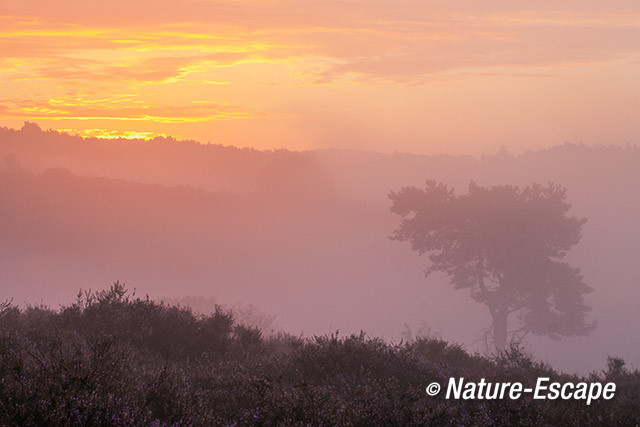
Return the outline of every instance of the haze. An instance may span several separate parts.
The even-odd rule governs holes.
[[[570,145],[514,156],[504,151],[478,159],[468,156],[423,156],[338,150],[296,152],[251,150],[162,139],[143,141],[84,139],[40,130],[36,124],[26,124],[22,130],[0,129],[0,266],[1,300],[13,298],[15,303],[70,303],[80,288],[102,289],[119,279],[140,293],[176,301],[188,296],[209,298],[226,305],[253,305],[275,319],[276,328],[298,334],[349,333],[363,331],[392,340],[400,340],[406,323],[414,334],[423,327],[474,352],[486,350],[478,340],[491,321],[486,306],[473,302],[466,291],[456,291],[442,275],[423,276],[428,261],[405,244],[388,239],[400,221],[391,211],[387,193],[407,185],[423,186],[426,178],[443,181],[463,192],[472,178],[481,185],[544,183],[550,181],[566,186],[572,215],[588,218],[581,241],[570,251],[567,260],[582,271],[586,284],[594,289],[585,299],[598,326],[590,336],[557,340],[528,337],[525,344],[538,357],[565,371],[600,370],[608,355],[622,356],[633,366],[640,366],[638,291],[640,227],[637,220],[640,201],[636,186],[640,179],[640,149]]]
[[[566,187],[572,215],[588,218],[581,241],[568,253],[567,261],[581,270],[586,284],[595,290],[584,299],[598,325],[590,336],[557,341],[529,336],[526,343],[536,356],[562,370],[583,372],[604,367],[607,355],[619,356],[640,367],[639,246],[640,173],[640,3],[636,1],[521,1],[243,0],[86,1],[0,0],[0,300],[56,305],[70,302],[80,288],[103,289],[118,280],[157,299],[258,306],[281,330],[307,334],[365,332],[398,341],[406,325],[414,333],[424,327],[473,351],[484,351],[478,340],[490,322],[486,307],[450,285],[444,276],[423,277],[427,262],[407,245],[389,239],[401,219],[390,211],[389,192],[435,179],[464,192],[472,179],[480,185],[554,183]]]

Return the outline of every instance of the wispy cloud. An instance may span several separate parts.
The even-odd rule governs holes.
[[[34,78],[90,79],[130,79],[140,81],[162,81],[181,78],[192,70],[206,71],[219,66],[231,66],[248,62],[290,61],[299,72],[306,71],[321,59],[330,58],[333,65],[313,69],[318,82],[330,82],[342,77],[380,81],[414,81],[434,73],[480,66],[544,66],[573,62],[605,61],[638,54],[640,38],[640,13],[589,13],[588,9],[577,16],[569,10],[510,10],[500,13],[464,14],[460,10],[410,1],[392,10],[382,2],[375,1],[355,15],[346,2],[316,3],[322,13],[314,16],[314,2],[286,3],[293,8],[286,14],[281,3],[250,1],[251,7],[239,2],[224,2],[216,8],[207,2],[186,2],[184,9],[218,11],[206,25],[196,13],[188,16],[191,21],[169,23],[161,16],[150,15],[149,19],[158,21],[157,25],[136,25],[130,21],[119,27],[89,26],[85,23],[52,24],[47,15],[28,20],[24,17],[4,18],[5,30],[0,32],[0,48],[8,58],[34,58],[33,64],[17,68],[15,78],[26,78],[30,73]],[[257,11],[265,12],[261,19],[251,20]],[[182,10],[177,12],[177,17],[185,17]],[[328,16],[333,9],[335,17]]]
[[[204,122],[215,120],[258,118],[266,116],[249,108],[208,101],[181,106],[151,105],[124,95],[111,98],[97,99],[88,99],[84,96],[53,98],[47,101],[5,100],[0,100],[0,112],[3,116],[19,118],[59,120],[106,120],[129,121],[143,121],[161,123],[181,123]]]
[[[346,113],[358,110],[373,116],[357,119],[366,126],[388,126],[374,135],[396,134],[369,106],[384,92],[379,109],[408,107],[401,116],[422,130],[408,131],[408,137],[418,139],[430,135],[445,140],[449,134],[445,129],[430,133],[438,125],[414,118],[413,108],[433,102],[432,111],[439,113],[443,102],[451,108],[438,123],[457,123],[456,108],[472,108],[478,113],[498,104],[486,88],[509,95],[517,85],[523,93],[544,80],[551,97],[571,94],[573,105],[584,102],[580,91],[594,91],[604,83],[623,108],[629,106],[628,91],[615,88],[633,79],[627,69],[640,60],[640,3],[634,0],[584,0],[520,2],[509,0],[476,1],[384,0],[116,0],[105,2],[90,0],[5,0],[0,22],[0,94],[4,99],[2,115],[13,119],[141,121],[172,124],[267,117],[277,119],[261,122],[277,144],[290,144],[281,138],[293,138],[300,146],[321,137],[325,130],[315,124],[320,116],[335,114],[338,118],[325,118],[340,128]],[[219,126],[193,126],[206,141],[210,132],[220,132],[219,137],[246,140],[248,146],[268,132],[227,123]],[[64,105],[54,101],[79,92],[88,96],[82,105]],[[138,97],[126,102],[111,102],[114,93],[134,93]],[[433,93],[429,89],[464,87],[466,92]],[[564,90],[590,75],[593,85]],[[602,83],[614,67],[620,81]],[[501,127],[478,122],[477,127],[495,132]],[[199,99],[216,99],[215,106],[190,102]],[[87,127],[102,128],[104,123],[87,123]],[[557,101],[548,100],[538,105],[558,105]],[[296,122],[291,116],[310,114]],[[539,115],[546,117],[542,106]]]

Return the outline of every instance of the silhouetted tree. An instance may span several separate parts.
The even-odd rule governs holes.
[[[42,131],[40,127],[37,123],[25,121],[21,130],[24,133],[41,133]]]
[[[596,326],[585,319],[589,308],[583,304],[583,295],[591,290],[584,282],[579,270],[561,261],[568,249],[580,241],[582,225],[587,221],[567,215],[571,205],[565,201],[567,191],[562,187],[551,183],[545,186],[537,184],[520,188],[516,186],[504,185],[487,188],[470,183],[467,194],[457,195],[446,184],[427,181],[425,189],[406,187],[389,195],[393,203],[391,210],[403,218],[392,239],[411,242],[413,249],[428,255],[431,262],[426,274],[437,271],[445,273],[456,289],[469,289],[473,299],[488,306],[492,319],[488,334],[492,337],[496,350],[504,351],[509,336],[520,341],[528,333],[549,336],[556,339],[561,336],[586,335]],[[514,330],[508,330],[508,319],[510,314],[517,316],[518,324]]]

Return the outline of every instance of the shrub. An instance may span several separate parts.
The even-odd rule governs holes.
[[[9,302],[0,304],[0,425],[301,425],[316,424],[337,425],[485,425],[541,424],[546,425],[627,425],[640,423],[640,371],[628,369],[622,359],[610,358],[606,369],[585,378],[560,373],[535,360],[517,345],[494,359],[466,353],[460,346],[435,338],[421,337],[406,344],[392,345],[363,333],[342,337],[336,334],[306,338],[280,334],[264,338],[257,328],[235,324],[233,316],[219,308],[209,315],[196,315],[187,308],[159,303],[132,295],[119,282],[106,291],[81,293],[75,303],[56,311],[40,305],[20,310]],[[529,396],[519,400],[475,401],[445,400],[443,396],[427,397],[423,387],[435,380],[444,386],[450,377],[461,377],[473,381],[534,383],[540,375],[560,381],[614,381],[618,388],[614,400],[595,402],[589,406],[577,401],[533,401]]]

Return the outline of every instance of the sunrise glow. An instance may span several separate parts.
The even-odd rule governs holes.
[[[24,120],[36,121],[45,129],[72,129],[81,135],[103,128],[102,135],[181,135],[189,139],[250,147],[303,149],[332,147],[427,153],[449,152],[479,154],[505,145],[519,151],[567,142],[622,144],[637,142],[640,131],[630,117],[640,102],[640,8],[634,2],[550,2],[520,3],[492,1],[479,6],[472,2],[407,1],[400,4],[382,1],[295,2],[291,1],[185,1],[96,3],[66,0],[53,5],[43,1],[28,2],[8,1],[0,12],[0,117],[4,126],[19,127]]]

